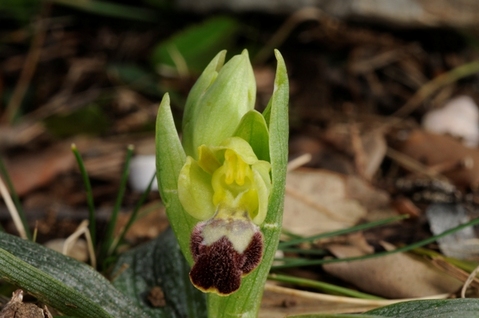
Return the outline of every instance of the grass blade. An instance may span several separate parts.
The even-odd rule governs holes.
[[[455,227],[448,230],[438,235],[432,236],[428,238],[423,240],[406,246],[400,247],[394,250],[390,251],[386,251],[377,253],[354,257],[342,258],[326,259],[314,260],[304,260],[299,259],[298,262],[288,262],[284,264],[280,265],[276,265],[271,268],[275,270],[303,266],[321,265],[330,263],[355,261],[373,258],[403,252],[407,252],[434,242],[438,239],[452,234],[465,228],[470,226],[474,226],[479,224],[479,217],[468,222]]]
[[[280,242],[278,249],[282,249],[294,245],[296,245],[307,242],[312,242],[320,239],[342,235],[349,234],[355,232],[362,231],[376,227],[384,225],[398,221],[408,218],[407,214],[394,217],[388,218],[355,226],[348,228],[330,232],[318,234],[318,235],[303,238],[299,238],[295,239],[285,242]]]
[[[133,153],[134,149],[133,145],[128,145],[127,150],[124,167],[121,178],[118,192],[114,207],[113,208],[111,216],[108,222],[106,233],[102,245],[101,256],[100,254],[99,260],[103,260],[110,255],[109,254],[112,247],[114,238],[113,237],[121,205],[127,185],[129,172],[129,166]]]
[[[136,220],[139,211],[141,207],[146,200],[151,190],[152,185],[154,181],[156,178],[156,171],[155,173],[151,178],[147,187],[138,201],[127,223],[122,230],[118,238],[116,239],[111,248],[110,254],[116,254],[118,247],[123,241],[126,234],[130,228]]]
[[[95,246],[96,244],[96,216],[91,185],[83,160],[75,144],[72,144],[71,148],[74,155],[77,161],[82,177],[84,183],[89,214],[89,228],[92,241],[92,245]]]
[[[275,274],[268,275],[268,279],[280,282],[286,283],[293,284],[298,286],[309,287],[328,293],[332,294],[364,299],[370,299],[379,300],[383,298],[365,293],[359,292],[355,290],[350,289],[323,282],[311,280],[311,279],[300,278],[292,276],[287,275]]]

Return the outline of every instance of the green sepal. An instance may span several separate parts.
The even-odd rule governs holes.
[[[267,125],[265,119],[262,114],[255,110],[251,110],[244,115],[233,136],[239,137],[245,140],[249,143],[256,155],[258,159],[268,161],[268,163],[270,159],[269,150],[269,134]]]
[[[204,171],[192,157],[187,157],[187,160],[180,173],[178,181],[178,196],[183,207],[190,215],[199,220],[206,220],[212,217],[215,212],[215,207],[212,200],[213,194],[213,189],[211,185],[211,175]]]

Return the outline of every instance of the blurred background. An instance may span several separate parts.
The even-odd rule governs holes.
[[[37,226],[40,241],[69,235],[88,214],[82,179],[70,147],[74,142],[82,155],[92,183],[94,199],[101,220],[106,221],[114,204],[128,144],[135,145],[135,157],[131,167],[132,176],[122,208],[125,216],[137,201],[154,168],[154,130],[157,108],[164,93],[169,92],[176,118],[180,118],[188,91],[202,70],[219,50],[228,49],[228,58],[248,48],[258,86],[257,109],[264,109],[272,92],[276,64],[272,49],[280,49],[286,61],[290,80],[290,158],[305,158],[307,167],[290,174],[285,214],[285,229],[293,233],[311,234],[338,229],[387,216],[407,213],[414,218],[403,231],[404,224],[369,234],[367,240],[409,243],[434,234],[431,225],[436,217],[426,213],[431,206],[445,203],[458,205],[468,210],[457,217],[468,219],[475,216],[479,178],[478,126],[479,78],[479,2],[472,0],[401,0],[300,0],[223,0],[145,0],[141,1],[71,0],[1,0],[0,5],[0,153],[3,173],[7,171],[32,226]],[[157,191],[151,191],[147,207],[157,212],[140,222],[129,238],[133,243],[151,239],[167,226]],[[8,232],[15,232],[5,205],[0,203],[0,221]],[[477,255],[456,253],[462,258],[475,259]]]

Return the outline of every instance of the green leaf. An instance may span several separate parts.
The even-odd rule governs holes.
[[[41,9],[42,2],[35,0],[2,0],[0,3],[0,19],[3,20],[10,17],[10,16],[22,23],[27,23],[31,21],[34,17]]]
[[[371,315],[363,314],[306,314],[304,315],[288,315],[287,318],[381,318],[382,316]]]
[[[426,300],[422,300],[402,302],[382,307],[368,311],[362,314],[319,314],[297,315],[287,316],[290,318],[379,318],[392,317],[401,318],[405,317],[410,318],[450,318],[454,317],[467,318],[471,318],[478,317],[479,307],[479,299],[469,299]]]
[[[403,302],[379,308],[366,312],[365,314],[387,317],[393,317],[424,318],[430,317],[439,318],[453,317],[468,318],[478,317],[479,309],[479,299],[471,299],[466,298],[462,299],[430,300],[423,300]]]
[[[135,90],[145,94],[151,95],[157,97],[161,97],[164,93],[160,88],[158,84],[159,80],[155,74],[149,72],[145,69],[136,64],[118,63],[113,63],[108,66],[108,74],[115,78],[117,80],[129,86]]]
[[[148,9],[140,8],[136,6],[129,6],[112,2],[93,0],[85,0],[81,1],[73,0],[52,0],[54,3],[70,7],[90,13],[100,15],[117,18],[149,22],[156,22],[156,16],[154,11]]]
[[[266,219],[261,228],[264,235],[265,250],[262,262],[257,269],[243,279],[241,287],[238,291],[229,296],[224,297],[213,294],[208,295],[208,311],[209,317],[257,317],[263,291],[263,286],[274,258],[281,232],[286,175],[288,146],[288,108],[289,86],[285,63],[280,53],[276,49],[275,54],[278,62],[276,72],[275,89],[270,102],[268,121],[270,142],[269,147],[272,169],[272,180],[273,186]]]
[[[181,68],[187,68],[188,70],[199,74],[209,62],[212,56],[222,49],[227,49],[234,40],[234,35],[239,29],[238,23],[232,18],[222,16],[211,18],[200,24],[191,26],[175,35],[169,39],[158,44],[154,50],[151,59],[153,64],[157,67],[176,69],[181,72]]]
[[[156,156],[157,178],[160,192],[171,225],[179,242],[182,251],[186,257],[189,264],[193,264],[193,261],[189,247],[190,237],[191,232],[197,221],[184,210],[178,198],[178,177],[183,166],[186,161],[186,156],[179,139],[171,111],[170,104],[169,95],[165,94],[159,108],[157,117],[156,128]]]
[[[191,284],[188,274],[190,267],[181,252],[179,246],[172,230],[168,229],[154,240],[127,252],[121,255],[117,262],[114,272],[120,273],[113,282],[116,287],[135,301],[136,305],[142,308],[151,317],[206,317],[206,300],[204,294],[198,290]],[[146,299],[148,294],[153,287],[160,287],[163,292],[166,303],[164,307],[153,308]]]
[[[136,306],[99,273],[89,266],[35,243],[4,233],[0,232],[0,277],[32,294],[41,301],[55,308],[68,315],[87,318],[118,317],[148,317],[141,309]]]
[[[44,121],[45,126],[49,132],[58,137],[66,137],[81,134],[97,135],[106,131],[110,126],[110,119],[99,105],[95,104],[90,105],[67,114],[57,114],[47,118]]]
[[[265,119],[258,111],[252,110],[244,115],[233,136],[240,137],[248,142],[251,146],[257,157],[261,160],[270,161],[269,150],[269,135],[268,130]]]

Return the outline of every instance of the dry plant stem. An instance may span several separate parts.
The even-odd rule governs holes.
[[[19,233],[20,237],[27,239],[26,229],[25,229],[17,210],[7,189],[2,179],[0,177],[0,192],[2,196],[10,214],[17,230]]]
[[[88,251],[91,265],[94,268],[96,268],[96,258],[91,237],[88,227],[89,223],[88,220],[83,220],[74,232],[66,239],[64,243],[62,253],[67,256],[70,249],[72,245],[76,242],[81,235],[84,234],[87,242]]]
[[[42,22],[40,18],[36,25],[37,29],[33,38],[32,42],[19,78],[5,111],[4,120],[8,122],[12,123],[20,107],[31,80],[35,72],[40,56],[42,47],[46,37],[47,28],[44,22]],[[47,16],[51,5],[47,3],[44,6],[42,16]]]
[[[367,165],[366,160],[367,160],[360,134],[358,126],[354,124],[349,125],[351,142],[354,154],[354,163],[356,170],[362,179],[370,181],[370,178],[366,177],[365,170]]]
[[[461,290],[461,298],[465,298],[465,294],[468,287],[471,283],[475,279],[477,274],[479,271],[479,266],[477,266],[471,273],[464,284]]]
[[[38,221],[35,221],[35,226],[32,237],[32,242],[36,242],[36,240],[38,233]]]
[[[270,56],[273,49],[281,46],[281,45],[291,33],[297,25],[303,22],[311,20],[320,21],[324,14],[321,10],[313,7],[307,7],[297,11],[290,16],[286,21],[270,39],[267,43],[258,53],[253,60],[255,64],[261,64],[265,62]]]
[[[348,304],[355,304],[363,306],[373,307],[377,307],[384,306],[401,302],[415,300],[438,299],[446,299],[450,294],[442,294],[424,297],[416,298],[405,299],[383,300],[377,300],[354,298],[350,297],[329,295],[325,294],[302,291],[295,289],[288,288],[275,285],[269,283],[265,285],[265,290],[277,293],[291,296],[295,296],[301,298],[314,299],[320,301],[334,302]]]
[[[467,272],[448,262],[444,259],[440,257],[434,257],[436,258],[432,258],[431,262],[432,264],[448,274],[449,275],[456,278],[461,281],[467,281],[468,278],[470,274]],[[469,284],[475,288],[479,288],[479,279],[475,278]]]
[[[289,172],[297,169],[306,164],[310,162],[312,158],[312,156],[310,153],[306,153],[290,161],[287,166],[287,171]]]
[[[453,83],[462,78],[473,75],[479,72],[479,61],[475,61],[459,66],[451,70],[436,77],[424,85],[399,109],[391,116],[396,117],[402,117],[406,116],[412,112],[426,99],[438,90],[443,87],[449,84]]]
[[[432,179],[447,180],[447,179],[434,169],[425,166],[416,160],[402,153],[391,148],[388,148],[386,154],[387,156],[395,161],[405,168],[410,170],[424,175]]]

